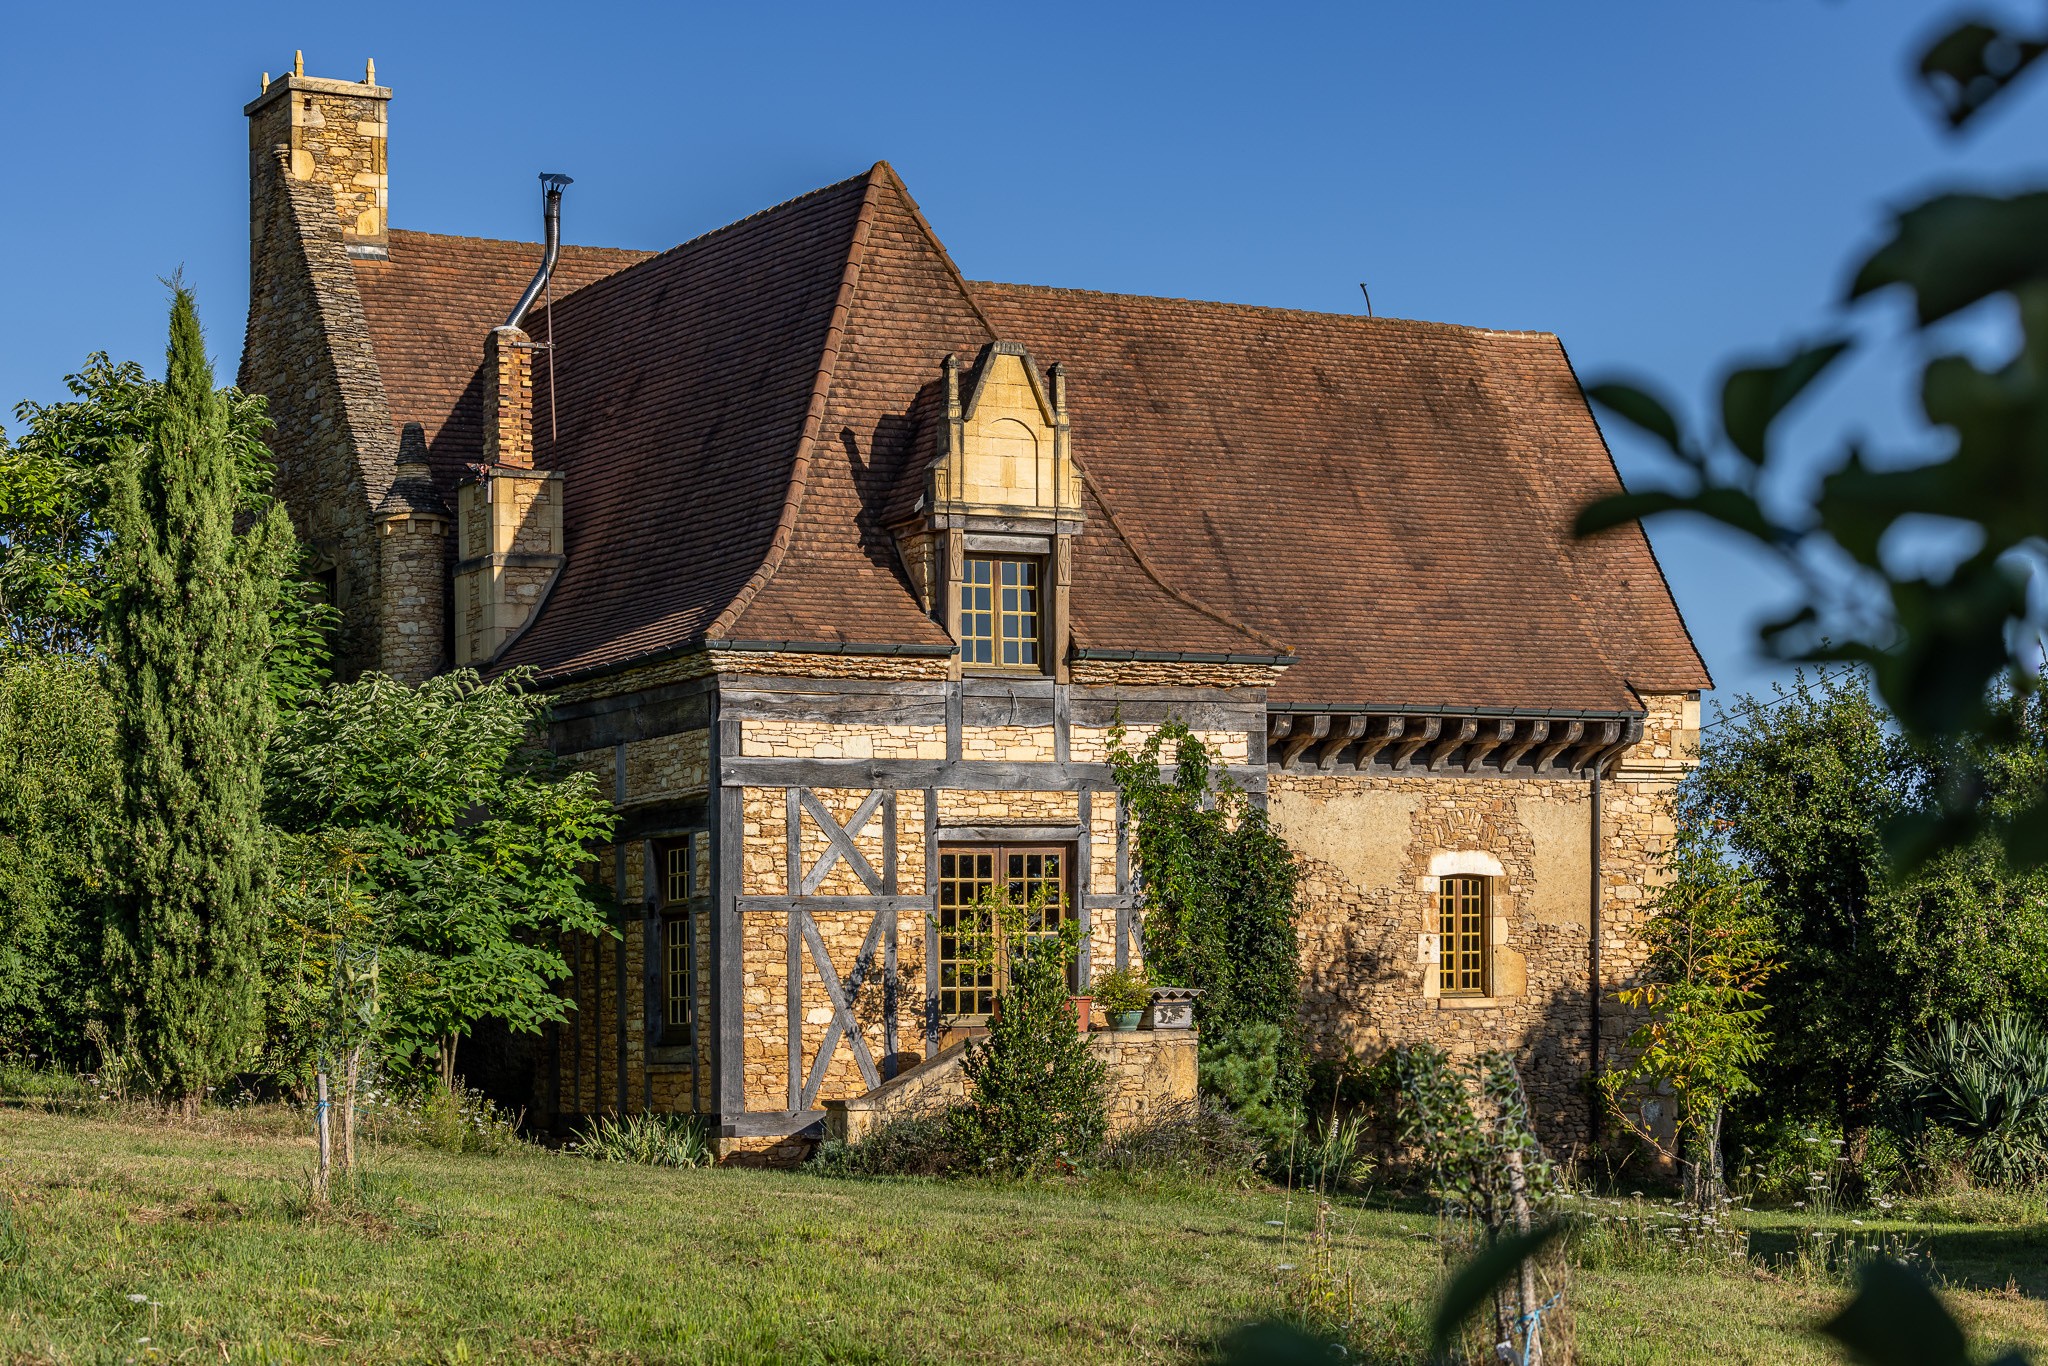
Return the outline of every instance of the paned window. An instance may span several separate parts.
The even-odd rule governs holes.
[[[1036,897],[1044,898],[1037,920],[1026,932],[1030,937],[1053,936],[1072,911],[1066,881],[1069,861],[1064,849],[1015,846],[945,846],[939,855],[937,930],[941,1014],[953,1017],[985,1017],[993,1008],[996,993],[1007,984],[1008,945],[995,941],[998,931],[987,908],[980,904],[985,894],[1002,888],[1014,904],[1027,905]]]
[[[982,557],[967,557],[960,586],[960,642],[962,662],[968,665],[1022,668],[1039,668],[1042,612],[1040,566],[1037,560]]]
[[[657,969],[653,975],[660,1023],[660,1041],[665,1047],[692,1043],[695,1006],[695,941],[692,903],[710,895],[710,832],[697,830],[684,837],[656,844],[659,929]]]
[[[1490,879],[1485,876],[1445,876],[1439,879],[1439,907],[1441,942],[1440,988],[1443,995],[1485,996],[1486,992],[1487,925],[1489,917]]]

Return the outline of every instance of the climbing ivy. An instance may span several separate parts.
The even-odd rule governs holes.
[[[1143,914],[1142,943],[1148,971],[1155,982],[1201,989],[1196,1009],[1206,1048],[1227,1046],[1249,1027],[1264,1025],[1279,1030],[1274,1098],[1285,1109],[1298,1097],[1306,1075],[1299,1012],[1299,964],[1295,924],[1298,871],[1292,852],[1211,749],[1182,722],[1174,719],[1130,749],[1121,720],[1111,729],[1111,762],[1127,818],[1133,823],[1132,853]],[[1171,753],[1171,771],[1161,760]]]

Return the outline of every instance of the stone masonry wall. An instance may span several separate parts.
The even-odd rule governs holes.
[[[1304,969],[1304,1016],[1314,1047],[1371,1056],[1393,1044],[1429,1041],[1462,1055],[1503,1047],[1517,1055],[1542,1137],[1559,1148],[1585,1142],[1591,1102],[1583,1084],[1590,1059],[1591,783],[1579,778],[1492,779],[1446,775],[1344,775],[1276,770],[1269,782],[1269,803],[1276,827],[1295,849],[1302,867],[1301,957]],[[1646,778],[1603,781],[1601,817],[1602,1051],[1608,1057],[1631,1023],[1612,995],[1642,966],[1639,923],[1673,827],[1669,803],[1683,766],[1683,699],[1670,701],[1661,727],[1648,727],[1640,749],[1672,756]],[[1457,854],[1484,854],[1499,863],[1492,891],[1490,987],[1486,997],[1443,997],[1422,937],[1438,929],[1434,859]]]
[[[380,663],[383,671],[408,684],[415,684],[442,671],[446,664],[447,603],[446,550],[447,519],[433,516],[380,517]]]

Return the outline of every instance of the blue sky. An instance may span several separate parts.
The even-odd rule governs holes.
[[[1559,333],[1583,377],[1641,373],[1697,405],[1730,355],[1811,334],[1836,321],[1844,272],[1893,204],[1932,184],[2040,179],[2043,99],[2022,97],[1960,143],[1937,132],[1907,88],[1908,55],[1946,7],[1881,0],[1725,0],[1718,4],[1355,3],[1331,6],[532,5],[152,6],[116,3],[18,9],[0,63],[11,111],[0,254],[9,276],[0,345],[0,399],[51,399],[91,350],[161,365],[165,276],[180,268],[195,288],[222,376],[232,376],[246,301],[246,135],[239,107],[303,48],[308,74],[359,80],[368,57],[394,93],[390,165],[396,226],[488,236],[534,236],[539,169],[572,173],[564,230],[572,241],[659,248],[888,158],[970,277],[1357,312],[1364,280],[1382,314]],[[1763,687],[1777,670],[1753,654],[1750,629],[1783,589],[1751,552],[1713,530],[1663,523],[1652,535],[1723,694]],[[1909,353],[1881,346],[1799,414],[1790,435],[1823,460],[1842,432],[1864,432],[1891,449],[1919,448],[1898,376]],[[1625,476],[1643,483],[1656,469],[1641,444],[1608,424]]]

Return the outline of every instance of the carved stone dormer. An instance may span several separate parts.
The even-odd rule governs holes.
[[[899,549],[920,599],[960,645],[955,671],[1050,674],[1064,681],[1067,671],[1071,538],[1084,530],[1079,479],[1070,451],[1064,374],[1057,364],[1042,376],[1026,347],[998,341],[983,350],[969,375],[953,355],[943,361],[943,406],[936,447],[915,521],[899,529]]]
[[[927,487],[927,503],[933,528],[963,528],[988,519],[1042,523],[1044,532],[1078,532],[1081,516],[1078,479],[1071,460],[1063,371],[1056,364],[1043,379],[1027,350],[1019,343],[995,342],[982,353],[963,401],[960,362],[951,355],[944,361],[945,419]]]

